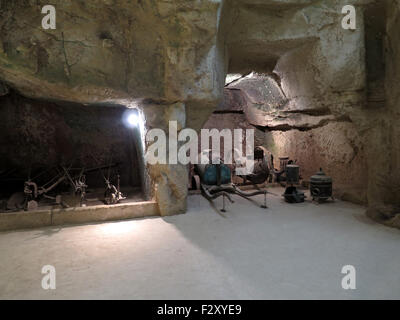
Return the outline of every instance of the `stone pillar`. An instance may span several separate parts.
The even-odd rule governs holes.
[[[188,166],[179,164],[157,164],[153,165],[147,164],[149,174],[152,180],[151,185],[153,192],[153,196],[158,203],[160,214],[166,216],[178,214],[186,212],[187,206],[186,200],[188,192]],[[182,103],[177,103],[170,105],[147,105],[143,107],[143,112],[145,116],[146,126],[146,130],[156,129],[161,129],[165,132],[168,145],[169,133],[169,121],[176,121],[178,132],[184,128],[186,124],[186,116],[185,105]],[[169,149],[167,144],[167,161],[169,158]],[[149,146],[146,141],[146,151]]]

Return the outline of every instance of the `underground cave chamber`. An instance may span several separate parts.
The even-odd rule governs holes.
[[[139,116],[136,109],[129,109],[124,106],[85,105],[28,99],[11,90],[10,94],[0,97],[0,113],[3,124],[0,129],[0,186],[1,212],[9,212],[27,210],[93,206],[106,204],[127,203],[143,201],[147,196],[142,188],[143,168],[140,144],[141,138],[138,123]],[[113,198],[117,193],[112,186],[121,192],[120,200]]]
[[[302,69],[299,82],[303,85],[299,87],[290,76],[290,72],[264,73],[251,72],[246,74],[228,74],[224,91],[223,101],[204,124],[203,129],[231,129],[254,130],[254,147],[263,149],[268,161],[269,172],[266,172],[265,182],[279,182],[280,174],[286,170],[286,163],[294,163],[299,166],[301,182],[304,188],[309,186],[310,178],[316,174],[322,168],[325,173],[332,177],[335,197],[361,204],[366,204],[366,172],[365,153],[362,141],[355,125],[350,118],[336,115],[327,107],[321,107],[319,103],[311,100],[313,94],[307,86],[306,70]],[[298,98],[296,91],[301,91],[302,95],[309,100],[305,102]],[[244,183],[243,179],[233,176],[233,180],[240,184]],[[221,144],[221,155],[223,158],[223,138]],[[241,150],[245,150],[245,139]],[[192,186],[196,183],[192,180]]]
[[[353,31],[340,28],[341,12],[332,3],[319,7],[307,5],[284,4],[250,5],[238,0],[234,5],[203,7],[204,18],[191,21],[183,14],[179,22],[187,32],[175,35],[163,21],[149,34],[150,27],[155,24],[150,10],[143,19],[137,19],[138,12],[133,2],[126,12],[140,28],[127,28],[128,34],[117,33],[118,28],[126,28],[122,20],[112,18],[92,27],[89,18],[81,28],[90,45],[82,47],[73,33],[45,40],[41,31],[25,25],[20,37],[15,38],[13,32],[4,31],[4,43],[0,49],[2,79],[4,86],[30,97],[91,103],[98,101],[143,101],[149,104],[139,106],[146,115],[146,129],[157,128],[168,129],[168,121],[177,119],[181,128],[234,128],[255,128],[255,145],[263,146],[273,154],[278,167],[280,157],[288,157],[300,164],[302,177],[307,180],[321,168],[332,178],[339,198],[369,205],[379,216],[385,207],[398,203],[398,168],[397,126],[391,122],[397,119],[397,53],[388,46],[392,41],[397,46],[395,14],[386,19],[383,1],[360,4],[358,10],[360,27]],[[28,147],[48,144],[51,135],[62,141],[52,144],[70,149],[80,149],[84,143],[64,143],[65,138],[56,131],[35,140],[24,128],[12,137],[6,132],[2,137],[1,159],[6,169],[16,166],[22,182],[30,176],[27,168],[34,166],[42,167],[43,150]],[[187,212],[187,168],[183,166],[157,166],[148,167],[153,182],[152,191],[163,216]],[[71,152],[62,153],[46,152],[47,162],[69,165]],[[126,177],[143,174],[143,169],[137,173],[125,166],[125,173],[121,175],[122,185],[135,186],[139,179]],[[106,26],[115,25],[107,34],[98,29],[99,25]],[[25,154],[21,156],[12,148],[13,144],[20,145]],[[76,22],[63,18],[70,28],[75,30]],[[34,128],[45,128],[39,122],[31,121]],[[224,88],[224,80],[227,73],[231,76]],[[92,157],[83,156],[82,162],[89,161]],[[393,216],[391,207],[385,218]],[[31,157],[39,158],[32,166]],[[70,57],[65,66],[65,52]],[[25,118],[13,122],[24,124]],[[223,94],[225,102],[218,106]],[[86,79],[88,73],[93,75],[93,79]],[[61,43],[65,44],[64,51],[60,49]],[[11,123],[6,127],[15,129]]]

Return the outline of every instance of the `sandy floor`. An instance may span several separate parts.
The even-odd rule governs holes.
[[[243,199],[235,197],[236,203],[229,206],[229,211],[222,216],[212,209],[209,203],[199,195],[189,196],[189,209],[186,215],[163,218],[151,218],[112,223],[0,233],[0,299],[26,298],[51,299],[100,299],[287,299],[300,298],[343,299],[400,298],[400,230],[391,229],[374,223],[363,216],[364,208],[339,201],[329,204],[318,205],[310,203],[292,205],[284,203],[280,197],[269,196],[269,209],[264,210]],[[341,286],[341,267],[349,264],[355,266],[357,273],[357,290],[343,290]],[[56,269],[56,290],[42,290],[41,285],[42,277],[41,270],[44,265],[53,265]],[[221,207],[221,200],[216,200],[217,206]],[[283,190],[273,190],[280,195]],[[256,199],[261,204],[263,196]]]

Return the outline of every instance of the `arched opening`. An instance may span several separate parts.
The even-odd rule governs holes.
[[[220,131],[224,129],[254,129],[254,145],[265,148],[274,160],[274,167],[278,172],[282,170],[279,159],[285,158],[299,165],[301,180],[304,188],[308,188],[310,177],[323,168],[326,173],[333,178],[335,195],[343,199],[359,203],[366,203],[366,168],[363,144],[355,125],[350,118],[335,115],[328,106],[336,101],[327,101],[317,104],[318,94],[312,86],[310,72],[304,68],[308,64],[294,65],[293,57],[303,50],[309,51],[309,47],[297,50],[291,51],[279,59],[277,64],[272,72],[240,74],[236,73],[227,75],[223,101],[213,113],[202,128],[209,129],[216,129]],[[269,177],[267,181],[273,181],[274,177]]]
[[[1,211],[8,212],[26,210],[39,210],[74,207],[88,207],[106,204],[141,202],[148,196],[144,187],[143,150],[141,144],[141,118],[137,109],[130,109],[122,105],[84,105],[75,103],[53,102],[26,98],[13,91],[6,95],[0,97],[0,114],[4,124],[0,129],[0,189]],[[114,186],[120,193],[120,198],[110,199],[116,193]]]

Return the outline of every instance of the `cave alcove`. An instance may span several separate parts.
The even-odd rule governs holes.
[[[59,174],[63,174],[63,167],[67,169],[72,178],[80,175],[81,169],[85,168],[86,193],[87,205],[102,205],[105,187],[104,176],[117,186],[119,174],[121,191],[128,198],[122,202],[141,201],[146,197],[142,185],[143,180],[140,142],[140,129],[126,124],[128,115],[139,116],[138,111],[121,105],[92,105],[29,99],[12,90],[0,98],[0,116],[3,123],[0,129],[0,194],[3,209],[9,209],[7,202],[13,194],[23,194],[25,181],[32,180],[39,186],[52,186]],[[47,193],[52,197],[61,194],[69,206],[77,206],[77,196],[71,198],[71,186],[67,178]],[[44,199],[39,202],[39,207],[48,205],[51,201]]]

